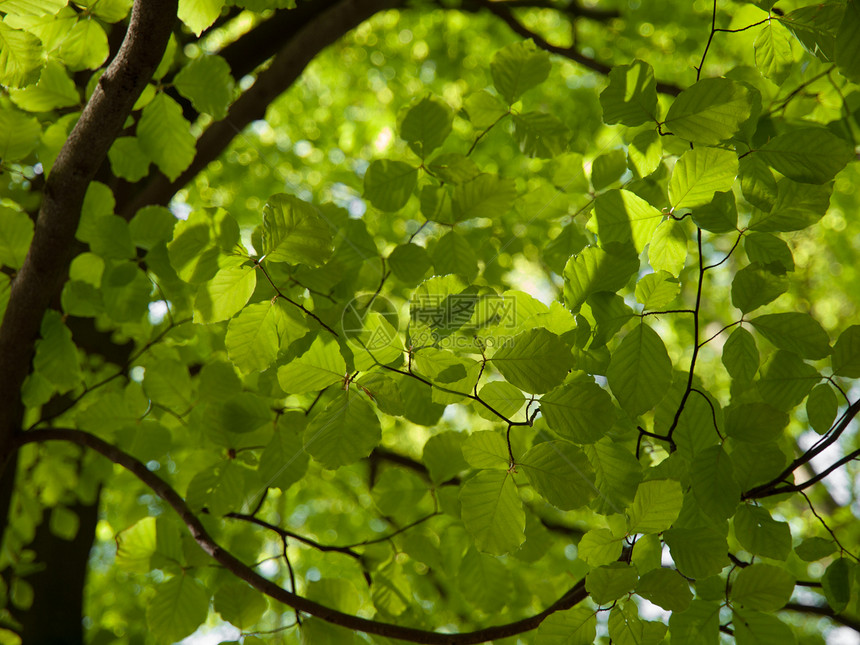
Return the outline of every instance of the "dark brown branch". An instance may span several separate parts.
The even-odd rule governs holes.
[[[120,50],[99,81],[80,118],[62,148],[47,179],[31,245],[22,267],[12,284],[9,300],[0,331],[0,462],[1,470],[11,452],[10,445],[21,421],[23,409],[20,400],[20,389],[29,371],[34,342],[38,335],[44,313],[59,290],[71,259],[71,252],[85,193],[90,182],[105,159],[109,148],[120,131],[134,104],[161,59],[176,18],[177,0],[136,0],[132,10],[129,28]]]
[[[231,107],[226,118],[210,126],[198,140],[195,158],[189,167],[172,183],[162,173],[155,173],[142,191],[131,199],[118,197],[117,213],[129,220],[139,208],[148,205],[166,205],[175,194],[221,154],[233,139],[251,122],[264,118],[268,106],[294,83],[308,65],[321,51],[377,12],[399,6],[401,0],[342,0],[319,13],[283,45],[267,69],[259,74],[255,83]]]
[[[13,444],[14,450],[28,443],[39,443],[49,441],[67,441],[90,448],[131,472],[177,513],[201,548],[227,570],[259,591],[297,610],[351,630],[430,645],[469,645],[512,636],[536,629],[544,619],[556,612],[571,608],[586,598],[588,594],[583,581],[578,582],[553,604],[541,612],[525,619],[470,632],[460,633],[441,633],[402,626],[358,617],[335,610],[288,591],[265,578],[217,544],[183,499],[172,487],[151,471],[140,461],[111,444],[92,434],[75,429],[46,429],[18,433]]]

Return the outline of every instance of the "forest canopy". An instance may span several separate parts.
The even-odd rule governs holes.
[[[860,357],[860,192],[860,0],[805,4],[804,0],[662,2],[569,0],[93,0],[1,0],[0,25],[0,644],[169,643],[495,643],[657,645],[860,643],[860,531],[857,478]]]

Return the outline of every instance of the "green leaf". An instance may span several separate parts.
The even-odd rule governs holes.
[[[513,551],[524,542],[525,514],[511,473],[505,470],[481,471],[462,485],[459,497],[461,504],[461,514],[466,529],[472,536],[478,549],[484,552],[496,555],[501,555]]]
[[[68,77],[63,66],[50,60],[42,70],[39,80],[36,84],[22,89],[10,91],[10,97],[15,105],[29,112],[45,112],[59,108],[75,106],[80,103],[80,98],[74,82]]]
[[[62,0],[4,0],[0,5],[0,11],[6,14],[21,16],[29,16],[40,17],[56,15],[67,4]]]
[[[773,301],[788,290],[789,284],[786,276],[773,273],[757,263],[753,263],[743,268],[736,273],[732,282],[731,293],[732,304],[745,314]]]
[[[41,338],[36,342],[35,355],[33,359],[33,366],[36,371],[62,393],[81,385],[81,369],[76,346],[70,330],[66,327],[60,314],[54,311],[47,311],[43,319],[40,332]]]
[[[346,365],[337,342],[327,340],[320,336],[303,355],[278,368],[278,381],[285,392],[295,394],[318,391],[344,379],[346,374]]]
[[[572,367],[573,359],[570,347],[556,335],[542,328],[537,328],[518,334],[499,348],[490,359],[493,365],[511,384],[529,393],[542,393],[550,390],[561,382]]]
[[[692,490],[701,511],[710,517],[716,519],[724,519],[732,516],[739,503],[742,491],[734,476],[732,463],[722,446],[711,446],[696,454],[691,465],[692,479]]]
[[[829,206],[832,185],[814,185],[798,183],[789,179],[783,178],[778,183],[778,190],[777,201],[770,212],[755,211],[750,221],[750,229],[763,232],[786,231],[800,230],[818,222],[826,212]]]
[[[745,199],[757,208],[769,213],[773,208],[777,199],[777,183],[770,169],[760,156],[748,155],[739,161],[739,174],[741,190]]]
[[[141,147],[138,137],[120,137],[115,140],[108,153],[111,169],[117,176],[132,182],[138,181],[148,174],[151,161]]]
[[[262,371],[272,365],[277,357],[279,346],[304,335],[307,329],[303,322],[285,308],[287,304],[278,299],[274,304],[269,301],[248,305],[236,316],[230,320],[225,339],[228,356],[235,366],[244,374]],[[287,342],[282,342],[283,337]]]
[[[650,264],[655,271],[665,271],[674,276],[678,277],[686,262],[687,252],[687,238],[683,223],[675,220],[671,219],[662,222],[652,236],[648,251],[648,259]]]
[[[217,55],[205,55],[190,62],[180,70],[174,79],[174,84],[178,92],[190,100],[195,109],[199,112],[211,115],[216,120],[223,119],[227,113],[227,109],[233,97],[233,79],[229,65],[225,59]]]
[[[266,486],[272,486],[284,490],[302,479],[307,470],[309,458],[304,449],[301,432],[306,424],[306,419],[301,412],[289,411],[278,417],[276,431],[271,441],[264,449],[261,455],[258,470],[261,482]]]
[[[41,129],[38,120],[14,108],[0,109],[0,161],[9,162],[20,160],[26,157],[36,149],[41,135]]]
[[[541,83],[547,78],[551,69],[551,65],[548,53],[538,48],[531,39],[526,41],[513,43],[496,52],[490,63],[490,70],[495,88],[499,93],[509,104],[513,104],[524,92]]]
[[[815,368],[800,359],[796,354],[780,350],[771,356],[769,361],[764,365],[758,385],[758,389],[764,401],[780,409],[789,410],[804,400],[814,385],[819,381],[821,377]]]
[[[790,627],[774,616],[747,609],[743,610],[733,610],[733,621],[735,638],[737,645],[793,645],[796,641],[794,633]]]
[[[739,440],[754,443],[759,443],[773,440],[781,435],[783,430],[788,424],[789,418],[786,413],[765,403],[754,402],[752,403],[744,403],[728,409],[725,432],[729,436]]]
[[[535,645],[591,645],[595,641],[596,631],[596,613],[584,607],[575,607],[570,609],[553,613],[540,624],[535,639]]]
[[[316,267],[325,263],[331,256],[333,247],[331,229],[328,223],[314,206],[291,195],[281,193],[270,196],[263,211],[263,244],[264,258],[276,262],[284,262],[290,264],[305,264],[311,267]]]
[[[506,605],[511,592],[512,582],[505,567],[497,558],[480,553],[474,548],[470,548],[462,558],[457,574],[460,590],[469,603],[485,612],[490,613],[498,612]]]
[[[652,328],[643,323],[627,334],[613,354],[606,376],[613,393],[624,410],[633,418],[653,408],[665,395],[672,381],[672,363],[661,338]]]
[[[472,247],[465,237],[452,230],[437,241],[432,253],[433,265],[437,275],[456,274],[463,276],[470,283],[474,281],[478,274],[477,257]]]
[[[615,562],[621,556],[623,549],[623,537],[616,537],[607,529],[598,528],[587,531],[582,537],[577,547],[577,556],[589,565],[595,567]]]
[[[740,129],[741,125],[751,117],[752,101],[749,90],[742,84],[723,78],[707,78],[697,82],[685,90],[674,100],[666,116],[665,125],[673,134],[698,144],[707,145],[715,145],[733,137]]]
[[[396,277],[408,285],[414,285],[422,280],[431,266],[431,259],[424,248],[411,243],[396,246],[387,258],[387,263]]]
[[[614,292],[622,288],[639,267],[639,260],[634,254],[627,254],[623,256],[612,254],[598,247],[587,247],[578,254],[570,258],[564,270],[564,293],[565,303],[570,310],[576,312],[590,294],[603,291]]]
[[[495,96],[484,90],[479,90],[466,98],[464,104],[469,120],[475,128],[481,129],[488,128],[509,113],[509,108]]]
[[[443,181],[454,184],[460,184],[471,180],[478,176],[481,172],[477,164],[470,158],[462,154],[456,153],[445,153],[437,155],[429,164],[428,168],[431,173]]]
[[[658,133],[652,130],[646,130],[636,135],[628,146],[628,166],[641,177],[646,177],[655,172],[662,162],[663,149],[661,139]]]
[[[178,15],[179,19],[193,32],[198,36],[205,30],[214,23],[219,16],[222,8],[224,4],[224,0],[179,0]]]
[[[392,517],[414,512],[428,492],[428,485],[415,474],[404,469],[392,468],[383,471],[374,483],[371,491],[374,502],[379,509],[385,516]]]
[[[540,112],[527,112],[513,115],[514,131],[514,137],[523,153],[530,157],[551,158],[561,154],[567,150],[570,137],[570,132],[564,124],[551,114]]]
[[[559,386],[542,397],[540,403],[541,412],[549,428],[553,430],[566,439],[581,444],[593,443],[606,435],[614,420],[615,414],[609,394],[594,383],[576,382]]]
[[[795,552],[801,560],[808,562],[813,562],[821,559],[833,553],[838,547],[832,540],[819,537],[806,538],[795,548]]]
[[[774,273],[793,271],[795,266],[792,253],[787,244],[779,237],[765,233],[757,233],[753,232],[744,236],[744,248],[751,262],[758,263]]]
[[[638,575],[636,567],[624,562],[616,562],[593,569],[587,574],[585,580],[585,587],[596,604],[602,605],[610,603],[633,591],[638,580]]]
[[[75,2],[75,4],[86,8],[94,15],[108,23],[114,23],[123,19],[127,16],[134,0],[80,0],[79,2]],[[57,0],[58,3],[62,0]]]
[[[730,564],[727,555],[728,547],[725,537],[714,528],[700,527],[672,529],[664,532],[664,540],[669,547],[671,556],[680,573],[691,578],[698,579],[719,574],[725,565]]]
[[[698,598],[693,601],[688,609],[683,612],[673,612],[669,619],[669,628],[672,638],[689,645],[718,645],[720,637],[720,605],[716,602],[708,602]]]
[[[116,565],[123,569],[135,573],[149,573],[151,569],[150,561],[151,557],[156,551],[156,517],[146,517],[128,528],[118,533],[116,537],[117,548],[116,555]]]
[[[394,212],[405,206],[416,187],[418,172],[416,168],[402,161],[386,160],[374,160],[368,167],[364,177],[364,195],[377,209],[388,212]]]
[[[182,109],[175,100],[163,93],[159,93],[143,110],[137,129],[137,136],[141,148],[145,153],[171,181],[176,180],[179,176],[191,163],[196,153],[196,139],[190,131],[190,124],[182,115]]]
[[[149,278],[134,262],[123,262],[105,271],[101,283],[102,295],[106,314],[116,322],[129,322],[138,321],[148,310],[150,294],[153,286]]]
[[[794,589],[795,579],[789,572],[776,566],[768,564],[753,564],[744,568],[739,572],[732,585],[730,597],[732,601],[750,609],[772,612],[781,609],[789,600]]]
[[[305,451],[327,468],[332,469],[355,462],[367,456],[378,445],[381,438],[381,429],[379,420],[373,408],[361,395],[348,391],[342,391],[324,409],[311,420],[304,434]]]
[[[612,608],[608,622],[608,630],[612,643],[619,645],[657,645],[663,641],[666,633],[666,625],[658,622],[640,620],[638,606],[630,600]]]
[[[635,297],[643,306],[643,311],[656,311],[676,298],[680,291],[680,283],[676,278],[666,271],[658,271],[658,272],[645,275],[637,283],[635,290]]]
[[[42,45],[39,39],[32,34],[22,30],[10,28],[3,19],[0,23],[0,84],[14,88],[26,86],[36,81],[39,71],[42,66]]]
[[[537,444],[517,460],[517,465],[522,468],[533,487],[550,503],[563,510],[572,510],[586,505],[595,494],[594,474],[585,454],[577,447],[567,441],[550,441]]]
[[[424,445],[422,460],[427,467],[431,480],[437,484],[449,480],[468,468],[468,464],[464,459],[461,447],[466,439],[465,435],[459,432],[447,431],[430,437]]]
[[[166,582],[158,585],[157,592],[150,600],[146,612],[146,623],[148,628],[157,639],[163,642],[176,642],[193,633],[208,615],[209,603],[209,593],[201,583],[187,574],[182,574],[172,578]]]
[[[779,560],[786,560],[791,550],[792,542],[790,529],[788,523],[774,520],[766,508],[746,504],[742,504],[733,517],[733,523],[735,535],[742,547],[752,554]]]
[[[721,360],[732,378],[741,381],[751,381],[757,372],[759,365],[759,355],[753,335],[743,327],[737,327],[729,337],[723,347]]]
[[[659,533],[669,528],[679,515],[683,501],[683,492],[679,482],[671,480],[652,480],[640,483],[628,514],[628,529],[630,533]]]
[[[267,599],[261,593],[246,583],[237,580],[226,583],[219,588],[214,597],[214,607],[224,620],[241,629],[253,627],[260,619],[268,607]]]
[[[521,408],[526,399],[520,389],[504,381],[494,381],[483,385],[478,393],[479,398],[505,417],[512,418]],[[481,416],[492,421],[497,421],[499,417],[481,405],[475,404],[475,410]]]
[[[831,352],[828,335],[817,321],[808,314],[796,312],[763,315],[749,321],[758,332],[779,349],[783,349],[797,354],[803,358],[818,359],[828,356]]]
[[[693,220],[699,227],[714,233],[722,233],[737,230],[738,211],[733,192],[716,193],[712,201],[695,209],[692,215]]]
[[[839,28],[836,38],[835,61],[839,68],[842,75],[854,82],[860,81],[860,46],[855,35],[860,32],[860,3],[856,0],[848,0]]]
[[[770,79],[777,85],[781,85],[790,74],[793,61],[791,46],[791,36],[785,27],[776,20],[768,20],[763,26],[756,39],[754,45],[756,66],[763,76]]]
[[[26,213],[20,212],[4,207],[0,207],[0,230],[2,234],[0,238],[0,265],[15,269],[20,269],[27,254],[34,231],[34,223]]]
[[[620,123],[629,126],[636,126],[651,121],[656,121],[657,107],[656,83],[653,70],[649,64],[640,60],[634,60],[631,64],[613,67],[609,74],[609,85],[600,95],[600,103],[603,110],[603,121],[608,124]]]
[[[673,209],[694,208],[710,203],[717,191],[730,191],[738,172],[738,160],[735,152],[716,148],[697,148],[684,153],[678,160],[673,169],[668,188],[669,199]]]
[[[194,323],[208,324],[228,320],[241,310],[249,300],[255,289],[257,282],[256,267],[252,264],[246,262],[239,266],[228,266],[222,269],[208,282],[199,287],[194,304]]]
[[[486,218],[499,219],[509,211],[517,195],[514,181],[507,178],[503,179],[493,174],[482,173],[471,180],[456,186],[452,196],[452,215],[455,222],[459,222],[475,218]]]
[[[642,476],[641,467],[631,451],[605,438],[595,444],[587,445],[584,449],[595,472],[595,484],[599,493],[591,505],[597,513],[614,514],[622,513],[632,500]]]
[[[835,613],[842,612],[847,606],[851,597],[851,590],[854,565],[847,558],[841,557],[832,562],[826,569],[821,581],[823,591],[828,603]]]
[[[860,378],[860,325],[852,325],[843,331],[834,346],[831,358],[831,362],[834,375],[842,376],[848,378]]]
[[[806,412],[811,428],[820,434],[826,433],[830,428],[835,420],[838,409],[838,399],[832,387],[826,383],[815,385],[809,393],[806,404]]]
[[[442,145],[452,129],[453,115],[450,107],[443,100],[428,94],[412,106],[406,114],[400,126],[400,137],[407,142],[411,150],[423,160],[430,152]]]
[[[510,466],[510,458],[505,440],[500,433],[493,431],[477,431],[468,436],[462,445],[462,456],[471,467],[483,469],[502,469],[507,470]]]
[[[99,22],[89,17],[77,21],[63,40],[58,53],[68,69],[77,71],[100,68],[107,59],[110,52],[107,36]]]
[[[668,611],[675,612],[685,612],[690,606],[693,596],[688,583],[677,571],[665,568],[657,568],[643,574],[636,585],[635,593]]]
[[[823,184],[829,181],[855,157],[853,147],[825,128],[811,127],[796,129],[773,138],[757,151],[767,164],[788,178],[796,182],[812,184]]]
[[[632,241],[637,252],[641,253],[664,217],[662,213],[640,197],[626,190],[611,190],[599,196],[595,202],[594,207],[598,225],[598,234],[602,245],[614,242],[626,243]]]
[[[813,4],[795,9],[779,19],[781,23],[791,30],[807,51],[824,62],[832,62],[835,56],[836,40],[836,35],[842,22],[844,11],[842,3],[827,3]]]

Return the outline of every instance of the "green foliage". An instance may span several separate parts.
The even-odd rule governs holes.
[[[0,4],[0,305],[2,347],[28,346],[23,383],[0,419],[15,417],[9,445],[18,451],[0,555],[0,643],[29,642],[18,617],[39,608],[43,582],[44,543],[94,540],[85,594],[87,642],[172,643],[217,628],[230,643],[457,642],[460,633],[541,644],[778,643],[811,642],[834,621],[856,626],[858,613],[856,492],[834,475],[856,476],[856,379],[860,377],[856,212],[860,3],[854,0],[809,5],[657,3],[559,9],[528,4],[393,6],[351,30],[354,11],[286,0],[179,0],[175,33],[98,160],[63,171],[64,154],[98,143],[70,137],[89,103],[127,81],[106,71],[129,20],[131,1],[6,0]],[[79,221],[56,224],[52,211],[84,194]],[[44,257],[54,235],[70,258]],[[668,613],[658,618],[642,609],[645,599]],[[97,523],[80,509],[99,503]]]

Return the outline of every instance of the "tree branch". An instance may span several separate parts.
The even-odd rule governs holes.
[[[512,636],[536,629],[544,619],[556,612],[571,608],[589,596],[583,581],[579,581],[547,609],[528,618],[471,632],[457,633],[443,633],[413,628],[367,619],[337,611],[286,590],[265,578],[217,544],[184,500],[172,487],[151,471],[140,461],[111,444],[88,432],[72,429],[45,429],[18,433],[13,443],[15,449],[27,444],[51,441],[67,441],[90,448],[131,472],[177,513],[201,548],[227,570],[259,591],[293,608],[331,623],[356,631],[430,645],[469,645]]]
[[[31,245],[23,265],[12,284],[8,304],[0,330],[0,465],[2,471],[10,454],[13,435],[20,425],[23,409],[20,399],[21,387],[29,371],[34,342],[37,338],[45,311],[60,289],[71,258],[71,251],[87,187],[106,157],[109,148],[120,131],[134,104],[161,59],[176,18],[177,0],[136,0],[132,10],[129,27],[121,48],[99,81],[80,118],[62,148],[47,179]]]

